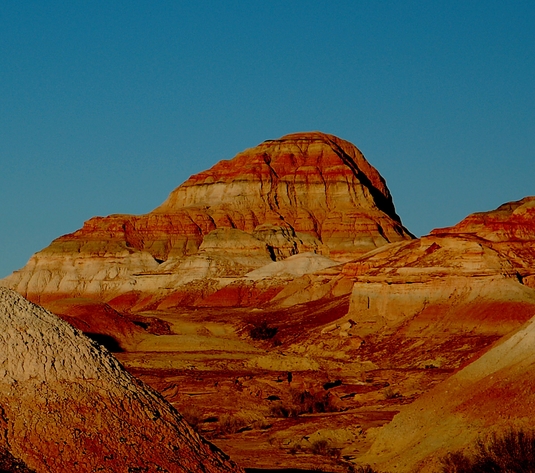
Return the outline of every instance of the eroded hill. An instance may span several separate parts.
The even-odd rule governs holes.
[[[503,401],[512,424],[523,417],[522,402],[531,402],[532,387],[520,380],[530,375],[530,363],[522,361],[521,376],[490,370],[486,361],[505,349],[535,314],[535,198],[508,203],[493,211],[473,214],[452,228],[437,230],[416,240],[402,225],[384,180],[353,145],[330,135],[313,133],[291,135],[264,143],[189,179],[174,191],[163,205],[143,217],[119,215],[91,219],[78,231],[60,238],[31,258],[27,266],[1,282],[40,303],[112,350],[128,371],[154,387],[197,429],[246,468],[317,468],[344,472],[360,462],[371,462],[382,468],[411,471],[452,449],[467,448],[477,434],[495,427],[506,428],[505,418],[484,413]],[[512,380],[508,389],[488,389],[488,376],[497,376],[497,384]],[[529,360],[529,342],[517,343],[518,360]],[[460,384],[458,402],[447,401],[449,389]],[[415,432],[394,443],[395,432]],[[454,432],[461,426],[468,433],[462,437]],[[469,382],[458,383],[469,372]],[[489,398],[482,404],[480,392]]]

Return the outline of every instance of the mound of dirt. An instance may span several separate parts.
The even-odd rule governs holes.
[[[103,470],[112,472],[139,471],[153,472],[160,471],[191,473],[200,471],[213,472],[237,472],[242,471],[214,446],[196,434],[175,410],[161,396],[127,373],[107,351],[49,312],[29,302],[13,291],[0,287],[0,446],[14,465],[18,463],[36,472],[92,471]]]

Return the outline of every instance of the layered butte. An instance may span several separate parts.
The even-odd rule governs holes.
[[[33,256],[25,267],[8,278],[5,283],[31,300],[44,302],[67,295],[108,300],[125,293],[167,295],[194,281],[218,278],[235,278],[275,261],[303,252],[311,252],[339,261],[346,261],[388,243],[407,240],[413,237],[403,226],[395,210],[390,193],[383,178],[355,146],[334,136],[321,133],[298,133],[267,141],[190,178],[171,193],[162,205],[146,215],[115,215],[91,218],[80,230],[54,240],[51,245]]]

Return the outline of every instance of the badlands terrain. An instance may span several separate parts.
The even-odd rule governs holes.
[[[331,135],[316,132],[294,134],[265,142],[186,180],[162,205],[144,216],[114,215],[89,219],[80,230],[60,237],[31,257],[26,266],[1,281],[0,346],[0,459],[14,471],[139,471],[238,471],[242,468],[269,469],[296,468],[348,473],[367,463],[379,471],[441,471],[440,459],[449,452],[469,450],[480,436],[513,428],[531,428],[535,410],[535,196],[504,204],[495,210],[472,214],[456,225],[416,239],[402,224],[385,181],[354,145]]]

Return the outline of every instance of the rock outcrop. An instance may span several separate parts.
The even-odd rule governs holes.
[[[493,211],[473,213],[453,227],[434,229],[431,234],[438,235],[474,235],[485,241],[487,245],[504,255],[513,265],[515,270],[526,285],[535,286],[535,196],[530,196],[518,201],[505,203]]]
[[[54,240],[51,245],[33,256],[25,267],[4,280],[3,284],[18,291],[30,300],[44,304],[52,300],[68,297],[88,297],[106,302],[122,294],[132,293],[140,297],[151,296],[150,304],[154,307],[158,298],[166,297],[193,281],[217,279],[218,290],[227,283],[220,278],[236,278],[272,262],[303,252],[313,252],[338,261],[346,261],[388,243],[409,240],[413,237],[401,224],[385,181],[353,144],[330,135],[316,132],[289,135],[263,143],[190,178],[175,190],[162,205],[144,216],[116,215],[92,218],[78,231]],[[209,290],[205,285],[201,292]]]
[[[428,235],[416,240],[387,245],[369,253],[343,266],[343,276],[354,279],[350,313],[356,321],[353,331],[361,336],[372,334],[388,335],[403,326],[405,330],[418,319],[422,328],[428,325],[436,331],[439,324],[448,320],[451,331],[457,326],[459,330],[472,330],[474,322],[480,331],[505,334],[530,318],[533,300],[529,282],[535,271],[535,198],[526,198],[521,201],[505,204],[495,211],[473,214],[454,227],[434,230]],[[452,318],[455,311],[459,312],[456,321]]]
[[[43,305],[88,334],[96,332],[119,344],[117,356],[131,371],[161,391],[180,409],[193,406],[198,429],[246,459],[246,466],[258,467],[258,446],[275,457],[262,459],[264,467],[296,466],[295,457],[280,453],[272,440],[280,436],[282,449],[291,445],[292,436],[315,439],[320,427],[352,428],[350,437],[359,445],[343,445],[342,457],[358,459],[369,446],[374,434],[365,430],[388,423],[399,409],[403,412],[381,432],[365,460],[400,472],[431,465],[427,458],[461,447],[492,426],[505,427],[509,410],[514,424],[522,425],[521,403],[533,404],[533,385],[521,377],[532,377],[530,345],[535,311],[535,196],[506,204],[493,211],[474,214],[453,227],[438,229],[417,240],[401,225],[384,180],[353,145],[330,135],[306,132],[263,143],[188,179],[156,210],[141,216],[116,215],[92,218],[80,230],[60,238],[32,257],[26,267],[0,282]],[[179,416],[156,395],[144,389],[74,330],[64,336],[65,325],[54,325],[50,337],[60,333],[63,361],[51,363],[48,348],[39,348],[39,357],[13,367],[12,347],[25,349],[16,337],[33,344],[35,336],[21,315],[15,333],[0,334],[8,347],[0,401],[0,462],[8,446],[7,460],[39,472],[46,452],[59,452],[71,463],[83,461],[63,445],[75,445],[78,451],[95,452],[96,431],[101,429],[120,453],[106,451],[99,461],[114,462],[131,454],[126,449],[148,440],[159,445],[159,453],[142,459],[156,465],[157,458],[175,460],[168,439],[186,439],[185,458],[197,458],[197,448],[212,449],[182,424]],[[276,432],[264,432],[258,412],[273,412],[273,401],[295,402],[289,388],[327,395],[344,415],[277,420]],[[237,418],[248,410],[251,423],[229,434],[228,412]],[[33,420],[44,408],[49,411],[57,430]],[[26,450],[38,433],[55,436],[34,451]],[[110,367],[86,374],[80,367],[79,359]],[[112,432],[106,424],[119,411],[128,417]],[[218,451],[214,451],[216,467],[233,468]],[[74,353],[69,352],[72,336],[84,341]],[[24,304],[11,293],[3,291],[14,308]],[[74,374],[57,380],[55,372],[64,367]]]
[[[238,472],[242,471],[219,450],[196,434],[182,418],[162,397],[128,374],[108,352],[54,315],[24,299],[13,291],[0,287],[0,456],[15,466],[37,472],[96,471],[124,472],[129,471],[195,473],[199,471],[214,472]]]
[[[238,155],[230,161],[222,161],[209,170],[193,176],[174,191],[164,203],[153,212],[157,215],[167,215],[183,209],[198,209],[203,207],[214,227],[234,227],[250,233],[267,244],[277,256],[287,257],[304,249],[327,254],[336,259],[347,259],[389,242],[407,239],[408,235],[395,211],[386,183],[355,146],[334,136],[321,133],[299,133],[285,136],[278,140],[269,140]]]
[[[531,306],[525,311],[521,307],[526,299],[526,288],[519,283],[514,266],[506,257],[489,246],[481,239],[471,236],[448,236],[432,235],[407,243],[388,246],[345,266],[343,272],[346,277],[352,277],[355,282],[352,293],[350,313],[357,322],[353,330],[361,336],[372,334],[388,335],[417,319],[421,321],[422,328],[427,325],[436,330],[438,324],[446,315],[465,307],[457,316],[457,321],[446,318],[452,329],[457,325],[460,331],[467,329],[472,319],[483,329],[483,324],[490,330],[504,334],[513,328],[508,325],[508,312],[500,311],[503,318],[502,323],[496,324],[494,312],[501,301],[511,305],[511,313],[524,318],[522,322],[531,316]],[[481,310],[484,306],[491,320],[485,323]]]

